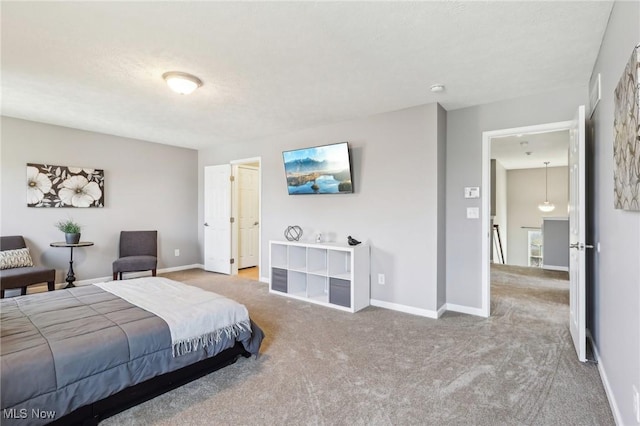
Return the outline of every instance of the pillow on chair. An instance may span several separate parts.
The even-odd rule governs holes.
[[[30,253],[28,248],[22,248],[18,249],[0,251],[0,270],[24,267],[30,267],[34,266]]]

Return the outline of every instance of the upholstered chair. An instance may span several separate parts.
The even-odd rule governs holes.
[[[122,274],[128,272],[137,272],[151,270],[153,276],[156,276],[157,262],[157,231],[121,231],[119,245],[119,258],[113,262],[113,280],[122,279]]]
[[[34,266],[26,245],[24,238],[21,236],[5,236],[0,238],[0,251],[2,251],[2,259],[0,273],[0,297],[4,299],[5,289],[21,289],[21,295],[26,295],[27,286],[46,282],[49,291],[53,291],[55,282],[55,269],[41,266]]]

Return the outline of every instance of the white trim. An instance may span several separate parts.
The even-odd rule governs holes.
[[[600,377],[614,418],[616,425],[623,425],[622,416],[619,409],[615,399],[613,391],[608,379],[606,372],[602,363],[600,357],[598,349],[591,335],[590,330],[587,330],[587,334],[591,342]]]
[[[490,223],[490,199],[491,195],[490,184],[490,163],[491,139],[495,137],[510,136],[520,134],[543,133],[570,129],[572,125],[571,121],[558,122],[505,129],[488,131],[482,132],[482,156],[481,160],[482,168],[482,185],[485,189],[481,191],[481,218],[482,222],[481,229],[481,301],[480,316],[486,317],[490,317],[490,261],[491,235],[489,227]],[[476,311],[476,308],[469,308]]]
[[[480,311],[479,316],[486,317],[490,317],[490,259],[492,235],[492,230],[490,230],[490,226],[491,174],[490,159],[491,137],[491,132],[483,132],[482,151],[482,176],[481,181],[483,190],[481,192],[481,249],[481,309],[474,308],[475,311]],[[470,313],[466,311],[461,311],[455,308],[450,309],[457,312]],[[467,307],[456,305],[450,305],[458,307],[465,308]]]
[[[445,303],[438,309],[437,314],[437,318],[439,318],[446,312],[447,308],[447,304]]]
[[[569,271],[569,268],[566,266],[559,266],[547,265],[543,264],[542,267],[542,269],[546,270],[561,271]]]
[[[589,115],[590,119],[595,111],[595,110],[601,99],[601,95],[602,91],[601,86],[601,75],[602,74],[598,73],[597,77],[594,81],[594,84],[590,87],[589,92],[589,104],[590,108]]]
[[[185,265],[174,267],[159,269],[157,271],[158,274],[173,272],[191,269],[204,269],[204,265],[200,264],[192,264],[190,265]],[[112,281],[114,277],[110,276],[106,276],[104,277],[100,277],[77,281],[74,282],[74,285],[79,286],[92,284],[101,282]],[[142,272],[123,273],[123,277],[127,279],[148,276],[150,276],[151,271],[144,271]],[[61,282],[63,283],[59,283],[62,287],[66,286],[66,282]]]
[[[191,269],[204,269],[204,265],[200,264],[193,264],[189,265],[185,265],[174,267],[160,269],[156,272],[161,273],[166,273],[179,271]]]
[[[263,276],[259,277],[259,281],[265,283],[270,284],[270,278],[268,277],[261,277]]]
[[[405,305],[388,302],[374,299],[371,299],[370,302],[371,306],[381,307],[387,309],[411,314],[428,318],[437,319],[439,316],[440,309],[438,312],[421,308],[417,308]]]
[[[460,305],[448,303],[446,305],[446,310],[460,313],[472,315],[477,316],[486,317],[485,312],[483,308],[476,308]]]
[[[261,157],[252,157],[248,158],[230,161],[230,164],[235,165],[251,163],[261,163]]]

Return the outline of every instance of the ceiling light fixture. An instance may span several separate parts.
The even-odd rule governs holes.
[[[192,93],[194,90],[203,85],[203,82],[198,78],[190,74],[182,72],[174,71],[165,72],[162,76],[171,90],[184,95]]]
[[[442,84],[435,84],[430,87],[430,90],[435,93],[439,93],[444,91],[445,90],[445,86]]]
[[[543,212],[547,213],[552,211],[556,208],[554,204],[549,202],[548,199],[548,165],[550,162],[546,161],[548,162],[544,162],[545,166],[545,201],[542,203],[538,205],[538,209]]]

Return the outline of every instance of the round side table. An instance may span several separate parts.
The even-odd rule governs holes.
[[[70,248],[70,256],[69,269],[65,281],[69,284],[64,288],[71,288],[76,286],[72,283],[76,280],[73,269],[73,249],[79,247],[86,247],[95,245],[93,242],[84,242],[82,241],[76,244],[71,244],[64,242],[56,242],[50,243],[50,247],[66,248],[66,247]]]

